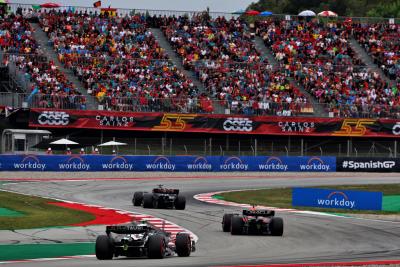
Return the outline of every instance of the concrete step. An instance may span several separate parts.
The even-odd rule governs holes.
[[[44,52],[48,60],[52,60],[55,64],[60,70],[62,72],[66,75],[67,79],[74,84],[74,85],[82,95],[86,97],[87,101],[87,109],[97,109],[98,104],[96,99],[92,95],[88,95],[84,85],[73,72],[72,70],[65,68],[63,64],[59,61],[56,53],[54,49],[50,47],[48,43],[49,39],[38,23],[31,23],[31,25],[34,30],[33,36]]]
[[[157,28],[150,28],[149,30],[151,31],[153,35],[157,40],[160,47],[164,49],[167,54],[169,58],[177,67],[179,69],[184,73],[186,77],[192,80],[199,90],[200,93],[206,92],[206,90],[203,84],[197,77],[195,73],[192,71],[184,69],[182,62],[182,58],[178,56],[178,55],[168,41],[161,29]]]
[[[279,64],[273,55],[272,51],[265,45],[263,40],[261,37],[257,36],[255,36],[254,40],[254,44],[257,50],[261,53],[261,57],[264,59],[267,59],[268,63],[272,65],[273,69],[275,69],[279,68]]]
[[[260,52],[262,57],[267,59],[269,63],[270,64],[271,64],[274,70],[278,69],[283,72],[284,71],[277,60],[275,58],[270,48],[265,45],[263,40],[260,36],[255,36],[254,41],[255,46],[258,51]],[[291,85],[296,87],[300,89],[300,90],[311,102],[313,106],[314,114],[310,115],[313,116],[319,116],[324,117],[328,116],[327,112],[321,106],[314,96],[312,96],[309,92],[305,90],[305,88],[294,79],[292,77],[288,77],[289,82],[290,81]]]
[[[387,83],[393,86],[395,82],[389,79],[378,65],[374,63],[372,59],[368,54],[364,48],[360,45],[354,37],[349,38],[349,44],[351,48],[355,51],[355,53],[367,67],[369,71],[375,72],[379,74]]]

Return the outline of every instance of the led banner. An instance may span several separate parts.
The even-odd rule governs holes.
[[[0,155],[0,170],[3,171],[108,171],[154,171],[177,172],[181,171],[190,172],[245,172],[249,171],[282,172],[334,172],[336,169],[336,161],[335,157],[267,157],[263,156],[251,157],[250,156],[242,157],[206,156],[207,157],[185,156],[122,156],[100,155],[74,155],[70,156],[66,155]]]
[[[341,209],[362,210],[382,210],[382,192],[353,191],[351,190],[337,190],[309,188],[292,188],[292,205],[294,206]]]
[[[346,172],[400,172],[400,158],[382,158],[362,157],[358,158],[354,157],[337,157],[337,171]]]
[[[253,116],[229,115],[157,113],[137,113],[88,110],[89,111],[70,110],[31,109],[29,121],[29,126],[33,128],[75,128],[144,131],[183,132],[196,132],[238,134],[283,135],[314,136],[343,136],[366,137],[400,137],[400,124],[397,120],[385,119],[316,118],[303,117]]]

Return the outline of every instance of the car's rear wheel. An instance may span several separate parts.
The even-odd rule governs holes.
[[[175,247],[176,245],[176,251],[179,257],[186,257],[190,256],[191,250],[192,250],[191,246],[192,246],[190,235],[186,233],[178,233],[176,236]]]
[[[149,237],[148,242],[148,257],[151,258],[155,259],[157,258],[159,259],[164,257],[166,246],[164,239],[162,235],[153,235]]]
[[[144,194],[143,197],[143,208],[153,208],[153,195],[149,193],[148,194]]]
[[[112,243],[110,239],[107,235],[101,235],[97,237],[95,247],[95,252],[97,259],[102,260],[109,260],[113,258],[114,250]]]
[[[186,198],[183,196],[177,196],[177,198],[175,200],[175,208],[178,210],[184,210],[186,205]]]
[[[273,217],[270,222],[269,228],[270,228],[271,235],[276,236],[282,236],[283,234],[283,219],[279,217]]]
[[[239,235],[243,233],[243,228],[244,224],[242,216],[233,215],[231,219],[231,234],[234,235]]]
[[[133,198],[133,200],[132,201],[134,206],[140,206],[142,204],[143,198],[143,192],[135,192]]]
[[[224,214],[222,222],[222,228],[224,232],[229,232],[231,229],[231,222],[233,214]]]

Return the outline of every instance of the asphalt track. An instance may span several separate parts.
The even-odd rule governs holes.
[[[221,219],[224,212],[239,211],[235,208],[204,203],[193,199],[193,195],[200,193],[225,190],[296,186],[347,184],[400,183],[400,175],[382,174],[345,175],[323,174],[297,177],[293,174],[288,175],[275,175],[235,178],[224,177],[185,179],[153,176],[154,179],[121,180],[113,181],[102,180],[90,181],[61,181],[19,182],[2,186],[14,191],[81,202],[126,210],[146,213],[169,220],[194,232],[199,238],[196,252],[189,258],[172,257],[160,260],[118,258],[111,261],[99,261],[94,258],[76,259],[45,262],[40,262],[40,266],[72,267],[77,266],[207,266],[249,264],[323,262],[330,261],[355,261],[399,259],[400,251],[400,223],[383,221],[278,212],[277,216],[283,217],[285,224],[284,237],[258,236],[233,236],[221,230]],[[135,191],[148,190],[160,183],[172,187],[178,187],[188,200],[185,211],[145,209],[133,207],[131,203],[132,193]],[[47,241],[37,239],[36,242],[49,242],[48,240],[56,238],[62,241],[64,237],[60,233],[55,237],[49,236]],[[16,263],[9,266],[37,266],[39,263]],[[89,178],[88,173],[81,177]],[[64,239],[68,239],[67,232]]]

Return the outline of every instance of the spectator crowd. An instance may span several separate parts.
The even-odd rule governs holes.
[[[354,27],[347,22],[319,22],[315,20],[295,20],[291,21],[283,20],[278,21],[266,20],[257,23],[256,28],[257,33],[263,38],[266,45],[271,48],[285,75],[293,77],[324,106],[326,111],[331,112],[336,116],[351,117],[368,117],[372,116],[385,117],[391,116],[400,117],[399,109],[400,95],[396,85],[392,86],[381,77],[378,73],[368,70],[354,52],[349,43],[351,33]]]
[[[53,62],[47,60],[40,48],[33,35],[33,30],[29,23],[23,16],[11,14],[0,19],[0,45],[3,55],[2,63],[6,66],[12,65],[24,81],[28,88],[25,88],[29,96],[26,100],[30,102],[35,102],[34,105],[38,107],[60,108],[62,106],[72,108],[85,108],[85,98],[79,96],[81,95],[66,78],[65,74],[61,72]]]
[[[209,113],[229,109],[231,113],[253,115],[297,115],[312,110],[311,97],[334,116],[351,117],[400,117],[400,65],[399,58],[400,28],[398,24],[380,23],[353,23],[348,21],[308,19],[283,20],[270,18],[256,21],[254,28],[250,28],[241,18],[210,17],[207,12],[186,16],[148,16],[140,14],[121,15],[101,14],[95,12],[54,9],[37,13],[40,25],[49,37],[49,45],[54,49],[60,62],[80,79],[85,88],[77,88],[57,66],[58,63],[47,59],[34,37],[34,31],[22,13],[7,15],[0,19],[0,46],[4,65],[15,67],[28,83],[28,101],[40,107],[86,109],[87,97],[95,97],[106,109],[124,111],[204,112]],[[203,86],[199,88],[173,62],[159,44],[150,27],[159,27],[187,70],[192,71]],[[368,69],[352,48],[349,41],[354,37],[362,45],[391,81]],[[260,37],[272,52],[278,65],[267,61],[256,48],[254,38]],[[306,97],[301,88],[311,95]]]

